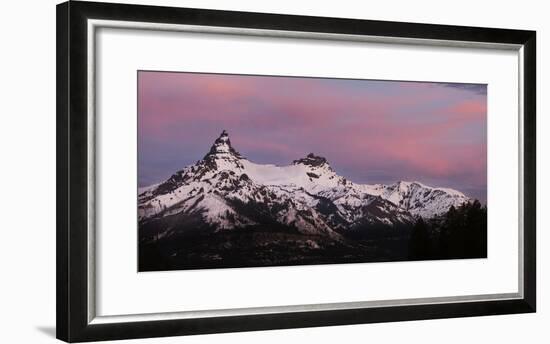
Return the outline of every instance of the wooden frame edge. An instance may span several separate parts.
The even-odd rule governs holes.
[[[321,326],[492,315],[536,312],[536,35],[535,31],[478,28],[425,24],[400,23],[338,18],[328,18],[177,8],[70,1],[57,5],[56,47],[57,131],[56,143],[57,159],[57,214],[56,337],[67,342],[137,338]],[[170,320],[105,324],[89,324],[87,312],[87,144],[87,29],[86,22],[88,18],[112,19],[176,23],[183,21],[191,24],[301,31],[323,32],[323,27],[330,27],[330,32],[351,34],[458,40],[520,44],[524,46],[524,195],[524,298],[517,300],[485,301],[408,306],[399,306],[327,311],[303,312],[179,320]]]

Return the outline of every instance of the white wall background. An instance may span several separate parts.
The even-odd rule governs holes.
[[[3,3],[0,12],[0,121],[0,215],[2,219],[0,243],[0,343],[53,343],[55,330],[55,4],[56,0],[28,0]],[[550,243],[550,236],[544,231],[550,228],[549,206],[542,195],[550,193],[550,183],[543,177],[550,174],[550,155],[545,153],[550,147],[550,135],[543,136],[550,130],[550,121],[545,115],[550,109],[550,99],[542,97],[549,92],[550,70],[546,65],[550,58],[550,23],[544,1],[529,0],[517,1],[487,1],[467,0],[448,2],[433,0],[405,0],[367,1],[273,0],[268,1],[238,0],[227,1],[203,0],[122,1],[115,2],[153,3],[174,6],[357,18],[526,29],[538,30],[538,247],[539,311],[535,314],[424,321],[226,334],[127,341],[133,343],[285,343],[304,342],[329,343],[333,342],[362,343],[366,341],[390,343],[398,342],[417,343],[547,343],[550,339],[550,298],[547,294],[549,284],[547,268],[550,264],[550,254],[545,249]]]

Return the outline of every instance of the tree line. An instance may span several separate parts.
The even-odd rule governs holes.
[[[437,259],[468,258],[482,258],[487,257],[487,207],[481,205],[479,201],[475,201],[465,203],[458,207],[452,206],[445,215],[438,216],[428,220],[418,218],[415,223],[412,230],[409,242],[409,259],[414,260]]]

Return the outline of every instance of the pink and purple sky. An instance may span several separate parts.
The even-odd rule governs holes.
[[[428,185],[454,188],[485,203],[486,199],[487,150],[486,123],[487,104],[486,85],[466,84],[287,77],[138,71],[138,180],[140,187],[163,181],[178,170],[203,158],[223,129],[228,131],[233,147],[252,162],[287,165],[311,152],[326,157],[336,172],[357,183],[392,183],[399,180],[418,181]]]

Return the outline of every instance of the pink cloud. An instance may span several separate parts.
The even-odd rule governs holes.
[[[183,73],[156,73],[142,72],[139,77],[138,100],[140,141],[144,142],[155,141],[163,150],[186,151],[181,154],[195,160],[205,153],[214,137],[222,129],[228,129],[236,148],[249,157],[267,161],[274,158],[295,159],[308,150],[321,155],[332,154],[337,163],[351,168],[358,175],[370,169],[387,171],[398,166],[403,175],[401,179],[429,177],[448,177],[450,182],[457,183],[463,182],[483,184],[486,177],[486,149],[485,126],[487,106],[485,96],[450,87],[442,87],[432,83],[349,81],[306,78],[285,78]]]

